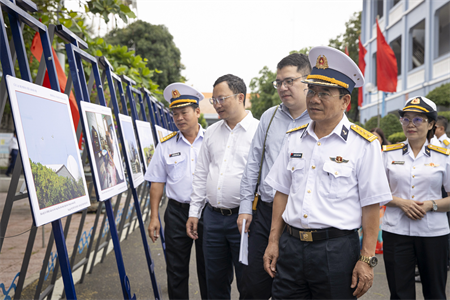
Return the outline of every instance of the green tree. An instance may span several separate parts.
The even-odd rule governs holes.
[[[450,106],[450,83],[448,83],[440,86],[434,89],[427,94],[426,97],[436,103],[436,105],[445,106]]]
[[[122,29],[114,29],[103,38],[109,43],[113,45],[124,45],[131,49],[134,49],[135,53],[140,56],[147,59],[147,68],[160,70],[160,73],[154,74],[153,78],[159,86],[164,87],[174,82],[185,81],[181,74],[184,67],[181,63],[181,53],[174,43],[173,38],[168,29],[163,25],[155,25],[139,20]]]
[[[401,132],[403,131],[401,123],[399,121],[399,117],[393,114],[387,114],[386,116],[382,118],[380,122],[380,126],[386,138],[387,137],[397,132]]]
[[[198,118],[198,122],[205,130],[208,126],[208,125],[204,117],[204,115],[205,114],[201,113],[199,119]]]
[[[272,82],[276,79],[276,73],[269,70],[270,69],[266,66],[258,73],[262,76],[253,78],[250,83],[250,88],[251,92],[250,96],[251,108],[252,113],[255,118],[259,119],[264,112],[271,107],[276,105],[280,103],[280,100],[277,91],[273,86]]]
[[[340,50],[344,52],[346,47],[348,48],[349,55],[352,60],[358,65],[358,55],[359,51],[358,42],[361,30],[361,12],[355,12],[348,22],[345,23],[346,29],[345,33],[339,35],[334,39],[329,39],[329,46]],[[352,91],[351,98],[351,108],[348,114],[353,120],[359,120],[358,97],[358,88],[356,88]]]

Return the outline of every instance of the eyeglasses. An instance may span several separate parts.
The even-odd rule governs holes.
[[[225,97],[211,98],[209,100],[210,103],[214,105],[214,104],[218,104],[222,105],[225,99],[227,99],[227,98],[235,96],[241,94],[239,93],[229,96]]]
[[[280,81],[276,80],[272,82],[273,86],[275,89],[279,89],[283,84],[285,88],[292,86],[294,81],[298,79],[303,77],[307,77],[309,75],[305,75],[295,78],[288,78],[282,81]]]
[[[332,95],[330,93],[326,92],[315,92],[314,90],[310,89],[304,89],[304,92],[307,98],[313,98],[316,94],[321,101],[325,101],[331,99],[332,97],[339,96],[344,96],[344,94]]]
[[[427,122],[428,120],[428,119],[420,117],[415,117],[411,120],[410,118],[404,117],[399,119],[401,120],[400,121],[403,126],[408,126],[410,122],[412,122],[414,126],[419,127],[424,121]]]

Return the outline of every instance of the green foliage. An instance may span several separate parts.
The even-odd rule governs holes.
[[[208,125],[204,117],[204,115],[205,114],[201,113],[199,119],[198,118],[198,123],[205,129],[206,129]]]
[[[87,5],[85,5],[85,11],[101,15],[107,24],[109,21],[109,15],[113,13],[113,17],[117,16],[122,19],[123,22],[128,23],[128,18],[136,18],[136,16],[127,5],[122,4],[122,0],[92,0],[87,2]]]
[[[271,107],[279,104],[280,100],[277,91],[273,86],[272,83],[276,78],[276,73],[269,70],[269,69],[266,65],[259,73],[261,76],[252,79],[249,86],[251,90],[250,98],[251,106],[251,112],[255,118],[259,119],[264,112]]]
[[[448,83],[440,86],[429,92],[425,97],[435,102],[436,105],[445,106],[450,106],[450,83]]]
[[[450,123],[450,111],[440,111],[442,112],[438,112],[439,117],[440,116],[444,116]]]
[[[390,135],[387,137],[388,141],[392,143],[393,144],[401,142],[406,140],[406,137],[403,131],[395,133],[394,133]]]
[[[385,117],[381,118],[380,123],[380,127],[386,137],[398,132],[402,132],[402,127],[397,116],[393,114],[387,114]],[[374,116],[366,122],[364,128],[369,131],[377,127],[378,121],[378,117]]]
[[[185,80],[181,75],[181,71],[185,68],[181,63],[181,53],[174,43],[173,38],[168,29],[163,25],[155,25],[139,20],[122,29],[115,29],[108,33],[104,38],[107,42],[113,45],[123,45],[133,49],[139,56],[143,58],[148,68],[155,69],[152,79],[160,86],[164,87],[174,82],[184,82]]]
[[[340,50],[345,53],[345,47],[347,46],[350,58],[358,65],[358,55],[359,51],[358,44],[358,39],[360,35],[361,31],[361,12],[355,12],[348,22],[345,23],[346,29],[345,33],[339,35],[334,39],[329,39],[329,46]],[[351,116],[355,120],[359,120],[358,97],[358,88],[356,88],[352,91],[351,98],[351,108],[347,115]]]
[[[297,50],[290,51],[289,54],[293,54],[295,53],[308,55],[310,50],[313,48],[311,47],[305,47],[301,49],[297,51]]]
[[[58,176],[52,169],[44,166],[40,163],[34,163],[30,158],[30,163],[36,190],[39,206],[41,209],[86,195],[82,177],[77,181],[71,178],[67,178],[62,176]]]

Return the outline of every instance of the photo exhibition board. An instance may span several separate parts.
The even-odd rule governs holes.
[[[28,190],[31,209],[36,226],[40,226],[54,221],[90,206],[88,192],[71,113],[68,95],[7,75],[6,79],[13,117]]]
[[[111,109],[107,107],[82,101],[81,106],[83,117],[84,127],[86,131],[85,139],[89,146],[89,150],[92,163],[92,170],[95,178],[99,201],[103,201],[107,200],[116,195],[127,190],[127,183],[124,170],[115,127]]]
[[[144,161],[143,163],[144,167],[144,171],[146,171],[149,165],[154,153],[155,149],[154,140],[150,123],[138,120],[135,121],[135,122],[140,145],[141,153]]]
[[[156,132],[157,134],[157,138],[159,142],[162,138],[163,138],[173,132],[171,131],[166,129],[158,125],[155,125]]]
[[[144,181],[143,170],[138,151],[138,147],[132,120],[130,116],[119,114],[119,120],[121,125],[122,135],[125,145],[127,162],[130,168],[132,174],[133,184],[134,188],[136,188]]]

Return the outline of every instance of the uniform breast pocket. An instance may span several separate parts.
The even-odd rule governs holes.
[[[244,168],[246,166],[247,162],[248,155],[250,148],[251,147],[246,145],[244,146],[236,146],[236,148],[233,159],[233,165],[236,167],[240,167]]]
[[[350,165],[340,164],[331,161],[329,162],[325,162],[323,166],[323,174],[321,182],[323,188],[325,193],[329,199],[338,199],[343,200],[347,195],[349,188],[350,178],[352,174],[353,170]]]
[[[169,177],[173,180],[178,180],[183,177],[185,173],[187,165],[186,166],[186,161],[185,156],[181,155],[182,156],[171,157],[167,158],[166,161],[167,171],[168,177]]]
[[[299,188],[304,177],[305,171],[305,161],[304,159],[292,158],[291,160],[290,158],[287,168],[287,170],[291,172],[292,179],[291,182],[291,190],[295,193],[297,192]]]

